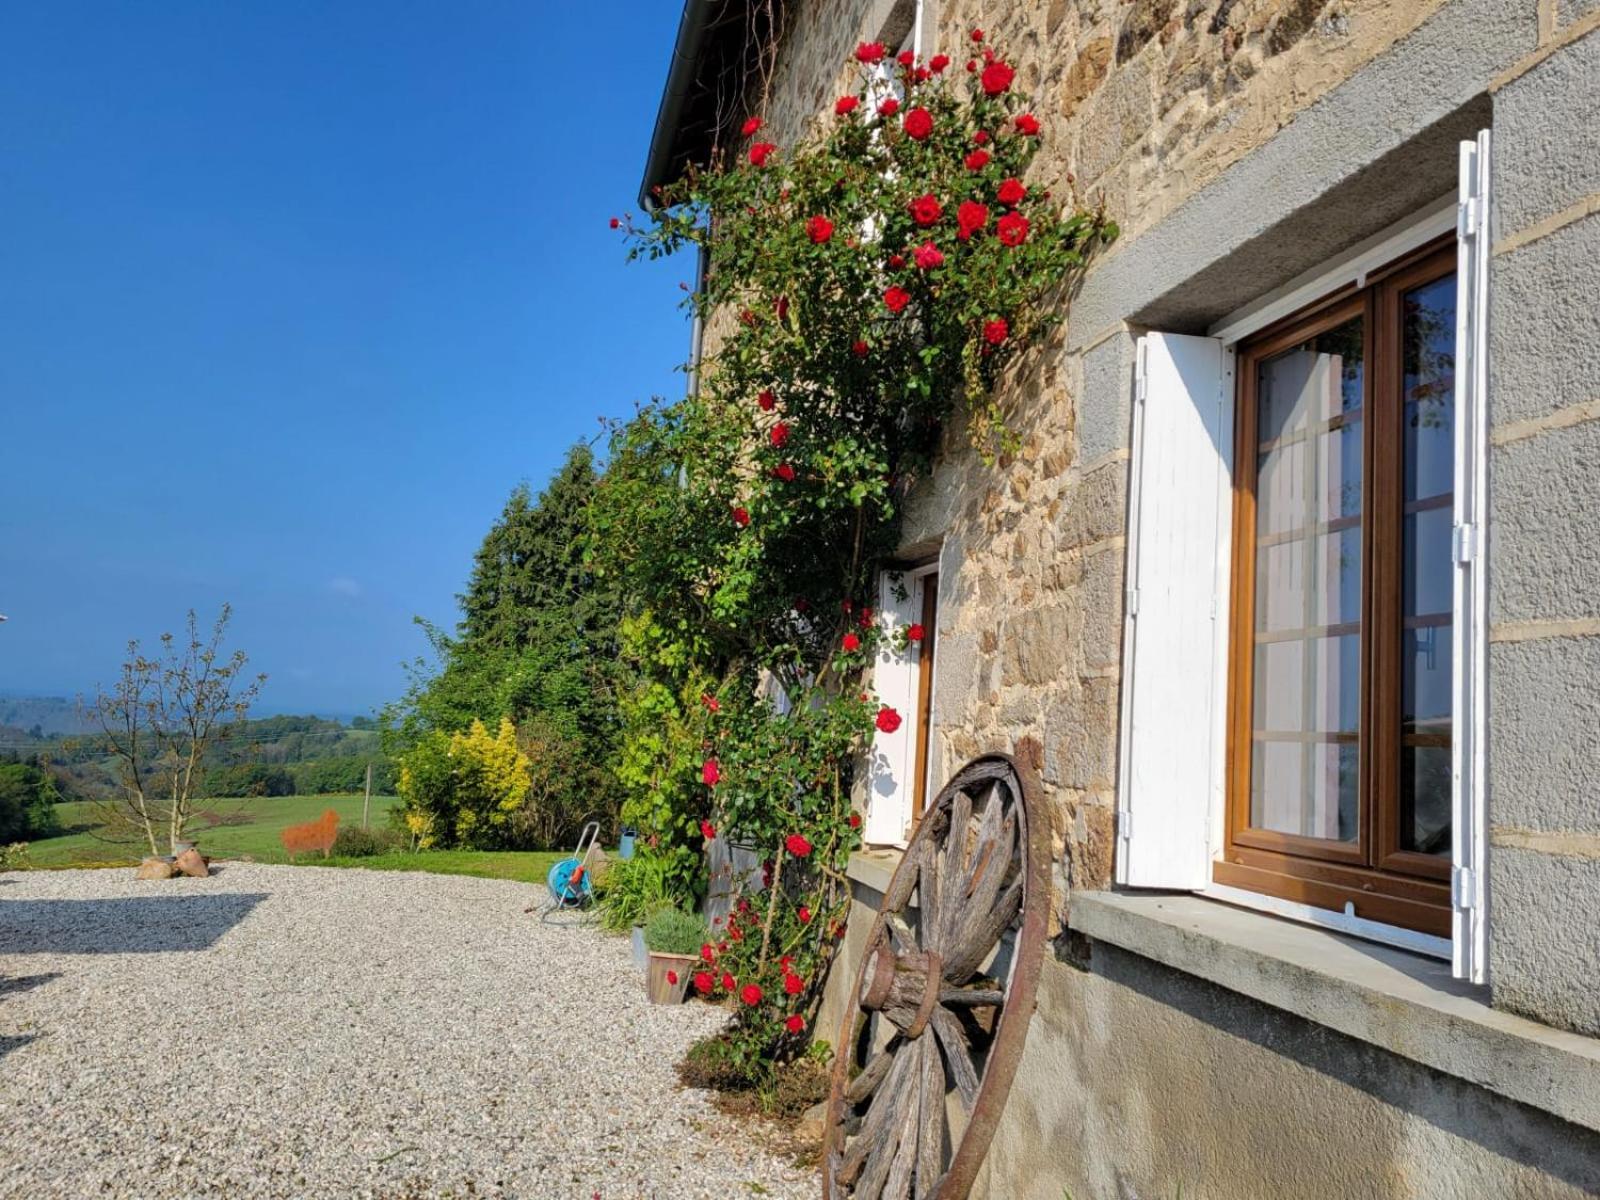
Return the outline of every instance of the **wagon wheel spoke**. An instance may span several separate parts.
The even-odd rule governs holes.
[[[885,894],[844,1020],[829,1107],[824,1163],[824,1200],[959,1200],[967,1194],[991,1137],[1025,1039],[1043,947],[1048,874],[1048,838],[1031,810],[1032,776],[1012,759],[989,755],[964,766],[931,804]],[[877,1048],[870,1049],[851,1031],[872,1029],[875,1014]]]

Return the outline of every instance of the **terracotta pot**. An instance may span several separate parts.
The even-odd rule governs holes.
[[[649,955],[646,976],[647,996],[653,1004],[682,1004],[691,976],[698,959],[693,956],[660,953],[651,951]],[[675,982],[668,978],[669,974],[675,977]]]

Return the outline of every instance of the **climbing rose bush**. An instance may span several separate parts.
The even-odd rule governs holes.
[[[707,267],[689,301],[710,331],[691,394],[681,402],[649,405],[613,430],[610,464],[594,501],[595,565],[616,575],[672,651],[640,660],[641,685],[680,695],[688,678],[710,680],[696,722],[700,753],[656,761],[667,792],[687,800],[659,821],[663,835],[687,841],[719,834],[754,850],[763,867],[704,950],[694,990],[734,1005],[734,1045],[751,1063],[787,1057],[805,1044],[849,898],[844,866],[861,839],[850,796],[874,730],[892,734],[905,718],[871,694],[870,667],[879,652],[905,653],[925,631],[888,633],[875,604],[878,576],[895,548],[902,501],[930,469],[945,428],[955,418],[986,459],[1014,447],[994,385],[1061,318],[1076,275],[1117,230],[1105,214],[1026,182],[1041,132],[1008,62],[979,38],[969,70],[954,69],[948,56],[889,58],[881,43],[856,47],[857,86],[795,144],[779,144],[758,112],[712,165],[660,190],[648,217],[621,222],[635,258],[705,250]]]

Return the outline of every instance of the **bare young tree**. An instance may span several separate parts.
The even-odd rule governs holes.
[[[222,645],[232,606],[224,605],[208,636],[202,636],[194,610],[188,611],[184,641],[169,633],[161,635],[161,651],[155,656],[144,655],[137,640],[131,641],[117,681],[109,691],[100,688],[89,712],[117,766],[118,792],[97,807],[108,833],[136,837],[148,843],[152,856],[159,853],[158,836],[165,834],[169,847],[182,839],[201,791],[207,752],[227,739],[248,712],[267,676],[245,676],[247,657],[241,649],[225,654]]]

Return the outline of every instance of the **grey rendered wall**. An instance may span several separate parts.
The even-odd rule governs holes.
[[[1494,101],[1493,199],[1497,207],[1490,281],[1491,452],[1489,501],[1490,667],[1489,685],[1490,959],[1494,1003],[1554,1025],[1594,1034],[1600,1031],[1600,741],[1600,213],[1600,6],[1566,3],[1548,30],[1547,53],[1500,87]]]

